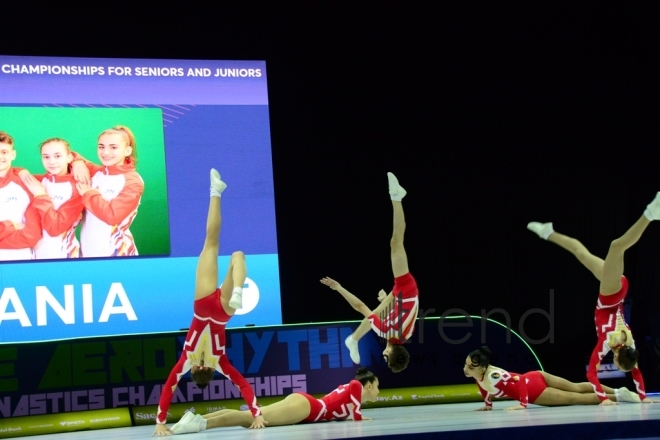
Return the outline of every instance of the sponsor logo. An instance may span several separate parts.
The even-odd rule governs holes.
[[[158,416],[154,413],[149,413],[147,414],[138,412],[138,413],[134,414],[136,419],[145,420],[155,420]],[[171,415],[168,411],[167,415],[168,419]]]
[[[403,400],[403,398],[404,397],[395,395],[393,396],[384,396],[378,397],[377,396],[376,401],[394,401]]]
[[[94,419],[90,420],[90,423],[98,423],[110,421],[120,420],[120,417],[105,417],[107,418],[102,418]]]
[[[67,426],[84,425],[86,421],[82,420],[78,420],[76,421],[65,421],[58,423],[62,426]]]
[[[18,432],[22,431],[22,428],[20,427],[9,427],[5,428],[0,428],[0,433],[11,432]]]
[[[415,394],[411,396],[412,400],[427,399],[441,398],[445,398],[445,395],[443,394],[438,394],[432,393],[434,394],[422,395],[417,395]]]
[[[55,425],[51,424],[43,424],[41,425],[37,425],[29,426],[28,429],[34,429],[43,428],[52,427]]]

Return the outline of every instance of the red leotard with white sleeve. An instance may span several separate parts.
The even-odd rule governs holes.
[[[547,387],[545,380],[539,371],[534,371],[522,374],[507,371],[490,365],[485,372],[482,380],[476,380],[480,392],[485,402],[486,406],[492,407],[492,402],[491,397],[500,397],[505,396],[519,401],[521,406],[527,407],[528,403],[533,403],[538,397]]]
[[[600,363],[604,357],[616,343],[622,331],[626,332],[627,340],[626,345],[635,348],[634,341],[630,329],[623,316],[623,304],[628,288],[628,280],[622,275],[621,282],[622,286],[620,291],[615,294],[606,296],[599,294],[595,312],[595,320],[598,342],[592,353],[587,373],[587,377],[601,401],[608,399],[607,395],[603,389],[597,376]],[[630,371],[640,399],[644,400],[646,396],[643,378],[640,369],[636,366]]]
[[[218,288],[214,293],[201,299],[195,301],[193,319],[187,334],[186,339],[181,357],[172,370],[162,390],[157,415],[157,424],[165,424],[172,397],[180,378],[189,371],[193,365],[201,365],[201,360],[204,360],[204,366],[211,367],[231,380],[239,389],[254,418],[261,414],[253,389],[247,381],[230,363],[225,352],[225,327],[231,316],[227,315],[220,302],[220,289]]]

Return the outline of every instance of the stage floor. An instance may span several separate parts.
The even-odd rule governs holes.
[[[298,440],[350,438],[425,438],[460,439],[485,438],[489,440],[500,439],[558,438],[563,440],[575,438],[603,439],[632,438],[660,438],[660,404],[623,404],[609,407],[591,406],[579,406],[548,408],[531,405],[527,410],[513,411],[502,411],[506,407],[514,405],[512,401],[496,402],[494,411],[474,412],[484,404],[472,403],[411,406],[373,409],[364,408],[362,414],[374,420],[361,422],[345,421],[268,428],[260,430],[249,430],[242,428],[225,428],[178,436],[186,440],[219,439],[226,440],[245,439]],[[153,434],[153,425],[138,427],[101,430],[38,436],[38,440],[96,440],[100,438],[118,440],[148,439]]]

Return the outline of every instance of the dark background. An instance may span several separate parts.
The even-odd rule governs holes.
[[[554,289],[554,342],[533,345],[547,371],[574,380],[585,381],[585,364],[597,339],[592,319],[599,283],[571,255],[524,229],[528,221],[553,221],[557,230],[581,239],[592,252],[604,258],[610,242],[635,221],[660,188],[658,154],[657,11],[622,2],[558,2],[506,3],[381,1],[377,2],[228,2],[213,8],[197,8],[191,3],[101,3],[59,3],[47,6],[29,1],[3,9],[1,53],[8,55],[261,60],[267,61],[284,321],[288,323],[329,321],[359,318],[338,295],[318,283],[320,277],[330,275],[375,307],[377,290],[392,288],[389,254],[391,212],[385,172],[394,171],[409,194],[404,200],[407,219],[406,245],[411,270],[419,282],[421,309],[436,308],[435,316],[452,307],[475,314],[496,308],[506,309],[517,332],[519,318],[530,308],[550,309],[550,289]],[[648,388],[660,389],[657,370],[653,374],[650,316],[660,313],[660,225],[652,223],[639,243],[626,254],[626,274],[631,282],[632,315],[631,320]],[[540,340],[551,330],[547,319],[537,313],[527,318],[525,332]],[[480,344],[474,338],[464,345],[466,354]]]

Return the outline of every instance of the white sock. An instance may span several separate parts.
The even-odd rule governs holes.
[[[345,339],[345,344],[349,351],[350,356],[352,361],[356,364],[360,364],[360,356],[358,346],[358,341],[354,339],[352,334]]]
[[[644,212],[646,218],[651,221],[656,220],[660,220],[660,193],[659,191],[653,201],[649,204]]]
[[[235,309],[239,309],[242,308],[242,294],[243,288],[238,286],[234,288],[229,302],[229,306]]]
[[[395,177],[393,173],[389,172],[387,174],[388,177],[389,193],[392,201],[400,201],[404,198],[407,193],[407,191],[403,188],[400,185],[397,178]]]
[[[210,177],[211,184],[210,193],[210,197],[221,197],[221,194],[227,186],[221,179],[221,177],[217,170],[211,168]]]
[[[554,232],[553,225],[551,222],[545,223],[535,222],[531,222],[526,226],[529,230],[537,234],[541,239],[547,240],[550,235]]]

